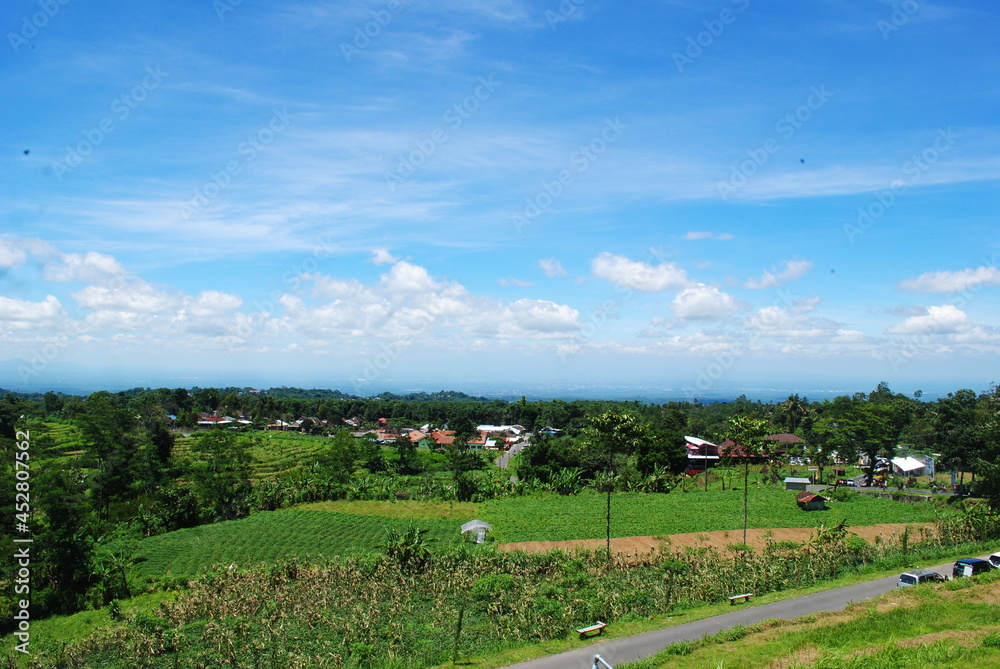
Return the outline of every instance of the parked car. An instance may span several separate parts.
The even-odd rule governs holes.
[[[988,571],[992,568],[991,563],[985,560],[974,558],[963,558],[955,562],[953,569],[953,577],[955,578],[974,575]]]
[[[938,572],[927,569],[916,569],[901,574],[897,581],[897,587],[899,588],[911,586],[927,582],[943,582],[947,579]]]
[[[837,480],[836,483],[837,486],[842,486],[855,487],[859,484],[853,479],[842,478]]]
[[[992,567],[1000,569],[1000,552],[993,554],[989,556],[988,561]]]

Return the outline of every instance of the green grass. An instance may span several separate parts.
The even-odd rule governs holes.
[[[275,561],[286,556],[319,558],[323,556],[337,556],[380,549],[385,540],[385,527],[407,528],[411,521],[401,518],[320,511],[289,509],[255,514],[247,518],[184,529],[144,539],[138,543],[138,554],[146,559],[133,569],[139,578],[175,577],[190,578],[212,566],[235,564],[242,567]],[[427,530],[426,539],[444,543],[459,540],[460,522],[453,520],[437,520],[421,519],[416,526]]]
[[[743,491],[738,490],[660,494],[619,494],[612,497],[612,537],[667,535],[679,533],[742,529]],[[493,538],[500,543],[527,541],[555,541],[600,538],[605,534],[605,496],[597,494],[583,494],[574,496],[543,495],[490,500],[480,505],[480,517],[494,526]],[[750,488],[748,528],[779,528],[832,526],[846,520],[849,527],[889,523],[917,523],[933,520],[932,507],[928,504],[904,504],[867,495],[854,495],[844,502],[829,502],[829,510],[804,512],[797,507],[793,492],[770,486]]]
[[[461,524],[477,517],[478,509],[476,504],[450,501],[392,500],[381,501],[371,500],[340,500],[302,504],[293,508],[301,510],[386,517],[397,519],[428,520],[445,520],[456,521]]]

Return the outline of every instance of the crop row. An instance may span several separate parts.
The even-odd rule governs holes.
[[[152,537],[139,542],[137,554],[141,559],[135,570],[136,575],[142,577],[174,576],[191,577],[214,565],[236,565],[241,567],[274,562],[285,557],[314,558],[343,555],[380,549],[386,538],[386,528],[406,529],[410,521],[389,517],[300,510],[282,510],[271,512],[262,512],[243,519],[190,528]],[[418,526],[428,531],[425,537],[428,541],[449,542],[458,540],[460,523],[454,521],[420,520]]]
[[[741,529],[743,522],[743,490],[686,493],[614,495],[612,499],[612,537],[667,535],[679,533]],[[599,538],[605,536],[606,497],[596,494],[582,494],[573,496],[552,495],[515,497],[489,500],[481,505],[481,517],[493,525],[495,539],[502,543],[526,541],[556,541]],[[852,495],[844,502],[830,502],[826,511],[802,511],[796,504],[795,493],[774,487],[751,488],[749,499],[748,528],[775,528],[833,526],[843,521],[856,526],[890,523],[917,523],[933,520],[933,509],[927,504],[907,504],[860,494]]]

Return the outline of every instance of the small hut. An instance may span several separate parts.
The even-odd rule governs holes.
[[[784,482],[786,490],[806,490],[806,486],[812,483],[811,478],[799,477],[786,477],[783,482]]]
[[[805,492],[797,494],[796,499],[799,507],[804,510],[826,510],[825,502],[828,500],[824,497],[813,493]]]
[[[475,532],[475,544],[484,543],[486,539],[486,532],[490,531],[494,528],[490,524],[480,520],[475,519],[466,523],[461,526],[461,533]]]

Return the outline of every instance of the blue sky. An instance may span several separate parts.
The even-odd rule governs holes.
[[[76,383],[119,385],[316,385],[369,395],[387,389],[635,388],[701,398],[735,389],[870,390],[882,379],[900,391],[989,387],[1000,351],[998,236],[1000,12],[992,2],[785,1],[648,2],[479,0],[268,3],[230,0],[136,3],[45,0],[4,5],[0,85],[6,91],[0,148],[0,387],[32,389]]]

